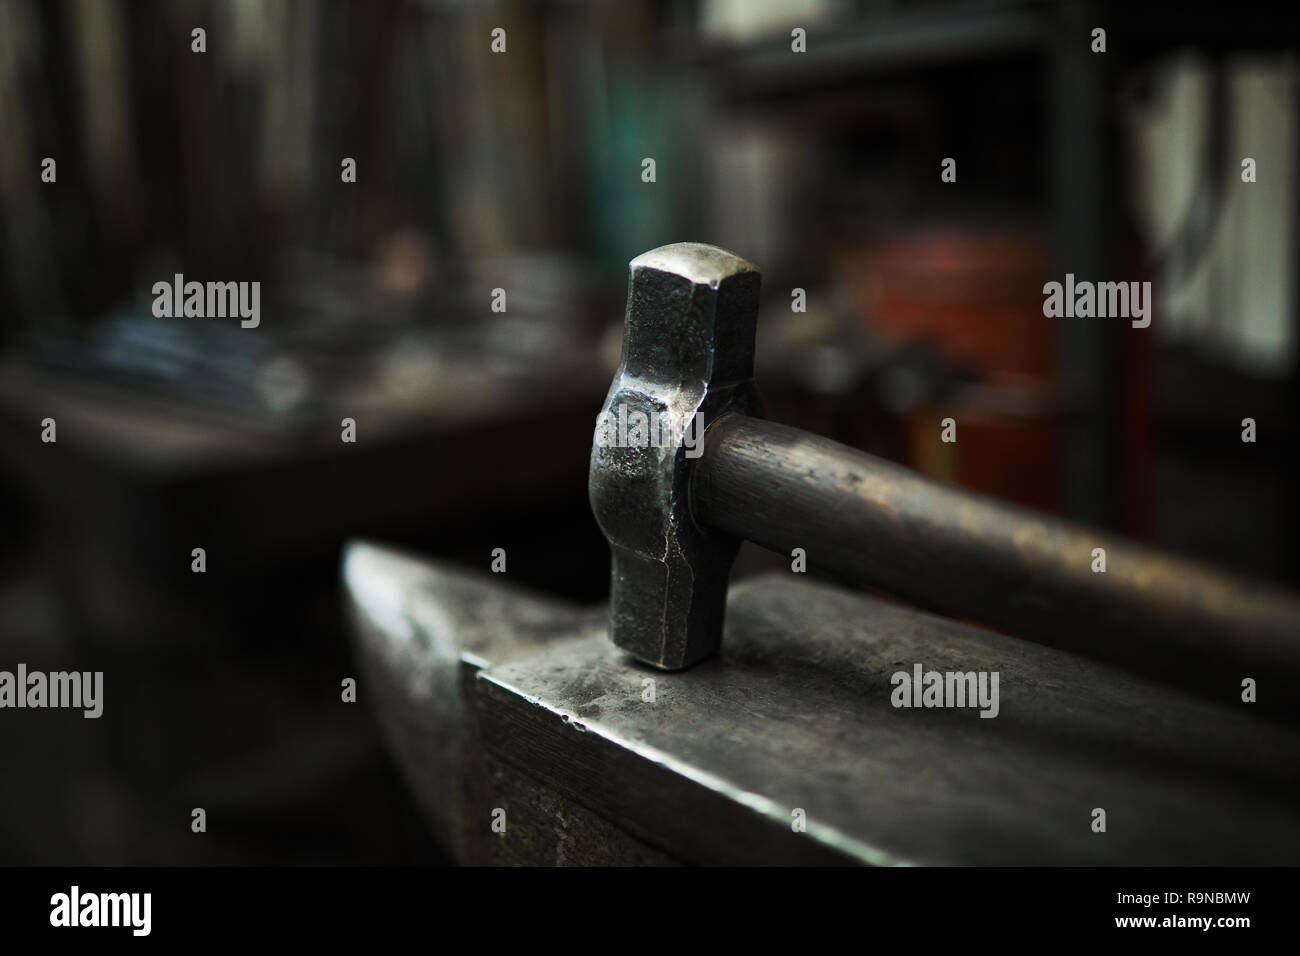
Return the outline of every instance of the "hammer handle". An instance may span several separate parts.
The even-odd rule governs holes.
[[[1068,523],[919,475],[904,467],[794,428],[734,413],[710,425],[693,476],[692,511],[697,521],[785,555],[803,547],[809,565],[854,583],[882,588],[901,597],[1059,648],[1106,660],[1166,681],[1236,699],[1246,676],[1290,700],[1300,671],[1300,598],[1081,526]],[[1097,547],[1105,550],[1105,572],[1093,571]]]

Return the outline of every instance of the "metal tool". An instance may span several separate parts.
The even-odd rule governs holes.
[[[668,670],[689,667],[720,648],[728,573],[742,537],[783,554],[803,547],[810,566],[1058,647],[1080,652],[1223,697],[1238,694],[1245,676],[1284,689],[1300,678],[1300,598],[1091,530],[1069,524],[944,484],[838,443],[757,418],[759,401],[752,377],[760,273],[748,262],[713,246],[678,242],[632,260],[622,361],[603,407],[590,467],[590,503],[612,550],[610,632],[615,644],[642,661]],[[637,413],[662,420],[654,434],[676,436],[673,446],[601,441],[600,423]],[[703,425],[703,448],[688,447],[692,422]],[[1106,571],[1093,572],[1096,548],[1106,550]]]
[[[669,669],[687,667],[716,652],[720,638],[728,575],[740,541],[693,520],[689,503],[691,469],[687,433],[728,413],[757,413],[760,401],[753,380],[754,341],[760,276],[751,264],[718,248],[690,242],[655,249],[632,261],[626,328],[621,363],[600,416],[605,427],[641,417],[648,425],[644,443],[601,441],[600,423],[590,462],[589,495],[596,518],[610,544],[612,555],[611,621],[615,642],[641,660]]]

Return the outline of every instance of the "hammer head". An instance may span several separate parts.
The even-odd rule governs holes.
[[[648,252],[632,260],[622,359],[597,423],[589,473],[589,495],[595,517],[611,546],[611,637],[616,645],[644,662],[666,669],[685,668],[715,653],[720,646],[728,577],[740,541],[694,522],[689,496],[692,470],[704,447],[703,434],[710,423],[729,413],[759,414],[760,400],[752,378],[760,273],[752,264],[722,249],[699,243],[675,243]]]

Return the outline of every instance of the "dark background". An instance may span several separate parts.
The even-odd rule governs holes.
[[[1300,585],[1296,447],[1297,71],[1288,11],[1263,5],[907,2],[412,2],[0,0],[0,668],[105,670],[105,716],[92,722],[73,711],[0,711],[0,864],[440,862],[365,706],[340,702],[340,680],[353,675],[337,580],[342,542],[365,535],[488,570],[493,548],[506,548],[510,579],[579,602],[605,597],[609,557],[585,500],[591,431],[616,363],[628,259],[668,241],[722,244],[764,268],[759,375],[771,415],[950,480],[1282,584]],[[1082,279],[1152,281],[1156,312],[1148,330],[1117,320],[1046,320],[1041,284],[1069,272]],[[262,321],[153,318],[151,285],[179,271],[188,279],[262,282]],[[738,574],[783,563],[746,547]],[[209,832],[190,833],[191,808],[206,808]],[[959,422],[959,442],[940,443],[940,420]],[[340,442],[341,418],[357,420],[357,443]],[[957,182],[940,182],[942,158],[957,159]],[[807,53],[791,52],[791,28],[807,30]],[[207,573],[190,573],[193,547],[206,549]],[[1258,182],[1240,182],[1244,156],[1257,160]],[[342,158],[356,159],[357,183],[340,182]],[[58,443],[41,443],[43,418],[56,419]],[[41,182],[42,158],[57,160],[57,182]],[[1256,419],[1258,442],[1240,441],[1244,417]],[[1095,26],[1107,29],[1105,54],[1090,51]],[[506,29],[506,53],[490,51],[493,28]],[[193,28],[206,29],[206,53],[191,52]],[[807,311],[791,311],[792,289],[806,290]],[[656,182],[642,182],[643,158],[656,159]]]

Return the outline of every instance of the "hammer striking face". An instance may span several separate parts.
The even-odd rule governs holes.
[[[616,645],[644,662],[666,669],[682,669],[714,654],[720,645],[728,577],[740,540],[695,522],[690,505],[691,470],[703,448],[704,429],[730,412],[757,415],[761,404],[752,378],[760,274],[752,264],[722,249],[701,243],[675,243],[647,252],[630,262],[630,277],[622,360],[597,423],[590,468],[589,495],[595,517],[611,546],[611,637]]]

